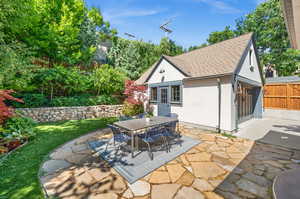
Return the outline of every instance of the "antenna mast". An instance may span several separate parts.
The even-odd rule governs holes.
[[[166,26],[172,22],[171,18],[170,20],[169,20],[161,25],[160,28],[162,30],[165,32],[165,37],[169,37],[167,36],[173,32],[173,31]]]

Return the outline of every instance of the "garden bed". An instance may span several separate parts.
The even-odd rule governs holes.
[[[15,151],[20,148],[26,145],[28,142],[27,140],[23,141],[18,143],[20,144],[14,145],[14,147],[7,147],[8,150],[5,152],[1,153],[1,145],[0,148],[0,162],[2,161]]]

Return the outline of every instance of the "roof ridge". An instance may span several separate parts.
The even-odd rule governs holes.
[[[193,52],[202,50],[215,45],[226,42],[230,40],[232,40],[245,36],[250,34],[253,35],[253,32],[248,32],[250,33],[246,33],[239,36],[228,39],[212,44],[209,45],[201,48],[195,49],[191,51],[184,53],[183,53],[179,55],[173,56],[169,56],[173,58],[178,58],[180,56],[192,53]]]

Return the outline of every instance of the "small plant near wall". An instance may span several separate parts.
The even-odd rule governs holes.
[[[131,80],[127,80],[126,82],[125,80],[125,88],[124,95],[128,98],[126,98],[124,103],[123,114],[127,116],[132,116],[137,115],[148,111],[144,108],[148,100],[148,98],[146,94],[147,88],[146,86],[140,85],[135,84],[135,82]]]
[[[13,97],[11,94],[15,92],[12,90],[0,90],[0,125],[4,123],[8,118],[12,117],[14,113],[14,109],[11,107],[6,105],[5,102],[7,100],[14,101],[22,103],[23,101],[20,99]]]
[[[32,119],[22,117],[17,115],[12,107],[7,105],[4,101],[13,101],[22,103],[23,101],[20,99],[16,98],[11,95],[15,91],[11,90],[0,90],[0,154],[6,153],[16,148],[29,139],[35,135],[34,131],[34,127],[35,123]]]

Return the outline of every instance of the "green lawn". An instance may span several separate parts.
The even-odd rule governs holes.
[[[38,130],[37,137],[25,146],[17,150],[6,159],[0,163],[0,199],[39,199],[44,198],[38,179],[38,172],[40,165],[48,153],[60,145],[68,141],[87,133],[106,126],[106,124],[114,121],[114,118],[103,118],[101,119],[91,119],[76,121],[68,121],[52,123],[42,124],[36,127]]]

